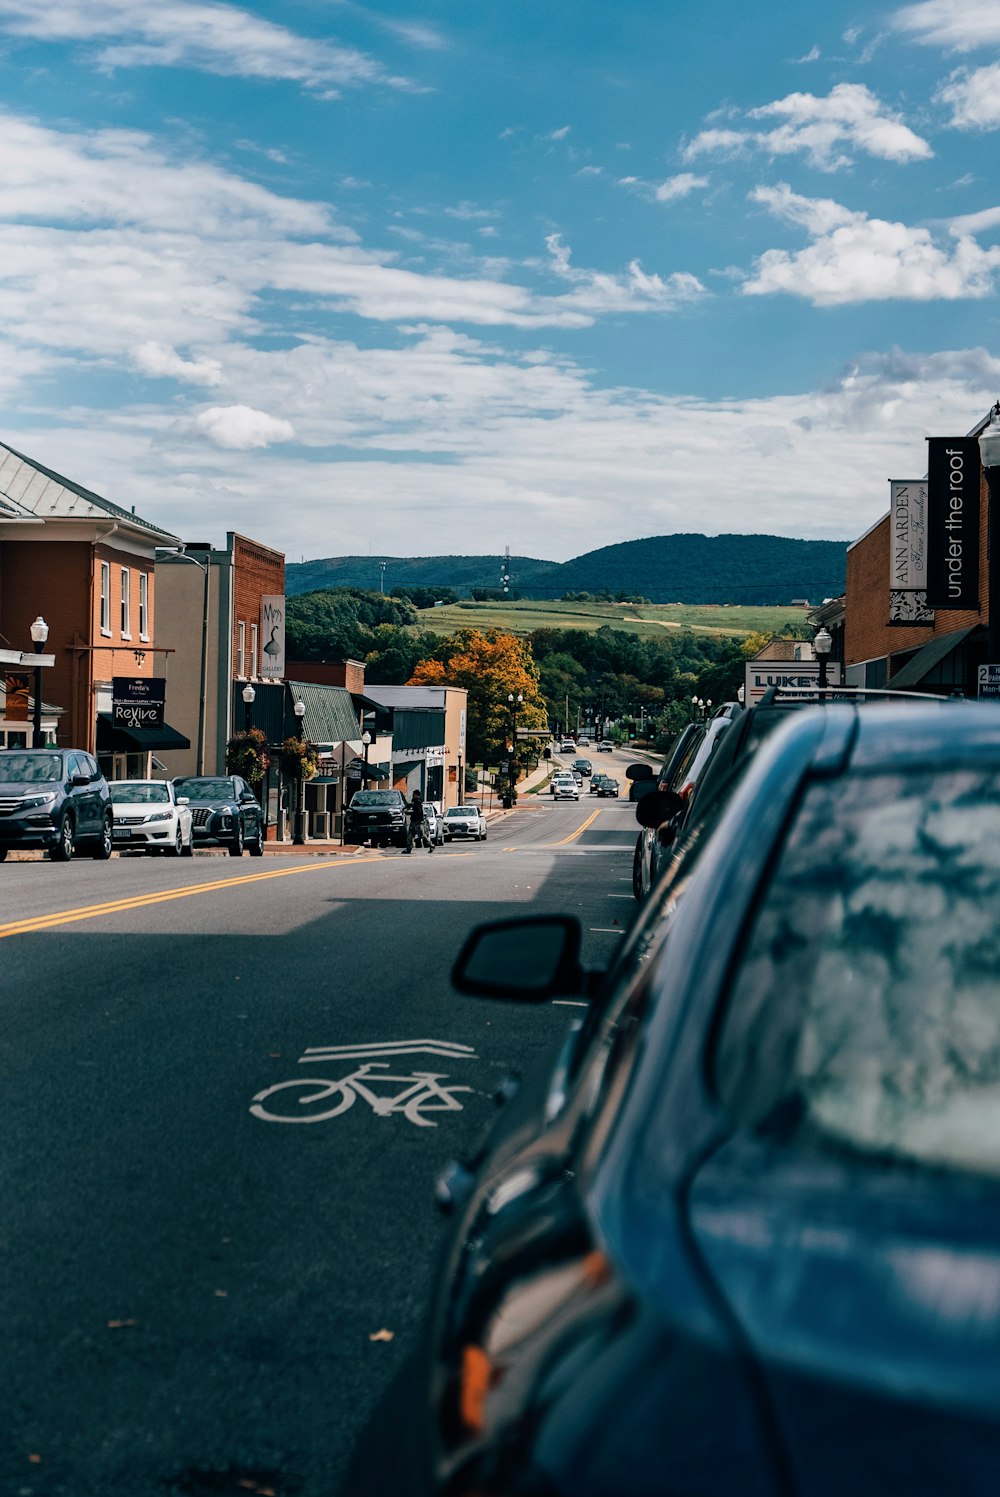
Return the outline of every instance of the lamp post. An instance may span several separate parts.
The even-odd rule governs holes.
[[[249,734],[251,730],[252,707],[256,694],[254,687],[248,682],[242,692],[242,698],[244,705],[244,733]]]
[[[991,409],[989,422],[979,436],[980,456],[987,484],[988,500],[988,585],[989,607],[988,632],[988,663],[993,666],[1000,663],[1000,400]]]
[[[813,644],[818,663],[818,688],[821,693],[828,689],[828,659],[832,646],[832,635],[822,626],[814,637]]]
[[[34,668],[34,691],[32,747],[36,749],[44,747],[44,742],[41,723],[42,709],[41,684],[42,667],[36,664]],[[35,653],[41,653],[41,648],[47,641],[49,629],[43,617],[39,615],[30,627],[31,638],[36,648]]]
[[[516,788],[517,764],[517,725],[518,711],[523,702],[523,694],[510,692],[508,698],[511,717],[511,740],[509,764],[509,784],[508,793],[505,799],[505,807],[509,808],[513,801]]]
[[[364,762],[364,789],[368,788],[369,748],[372,741],[371,735],[367,730],[362,734],[362,739]]]
[[[304,845],[305,841],[304,826],[305,821],[304,810],[304,788],[300,763],[300,767],[296,785],[296,800],[293,831],[293,845]],[[300,698],[296,698],[293,709],[297,722],[297,733],[300,741],[304,740],[304,718],[306,710],[305,702]]]

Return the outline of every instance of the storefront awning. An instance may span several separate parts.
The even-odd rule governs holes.
[[[924,646],[894,674],[887,684],[887,690],[911,690],[916,688],[936,665],[942,661],[980,625],[975,624],[947,633],[938,635]]]
[[[188,738],[165,723],[159,728],[114,728],[111,714],[99,713],[97,719],[97,752],[102,753],[132,753],[156,750],[187,749],[191,746]]]

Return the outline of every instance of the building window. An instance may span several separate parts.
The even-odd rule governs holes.
[[[103,635],[111,635],[110,590],[110,563],[102,560],[100,578],[100,630]]]
[[[250,678],[256,678],[258,671],[258,656],[259,628],[256,623],[252,623],[250,633],[251,638],[250,649]]]
[[[244,621],[238,621],[237,648],[236,675],[240,678],[245,677],[246,651],[246,626]]]
[[[123,638],[131,638],[130,619],[130,572],[128,568],[121,568],[121,634]]]
[[[149,640],[148,573],[142,571],[139,576],[139,629],[140,637],[144,642]]]

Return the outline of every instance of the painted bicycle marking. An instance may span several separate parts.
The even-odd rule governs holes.
[[[365,1060],[351,1072],[334,1080],[304,1076],[275,1084],[256,1094],[249,1109],[252,1115],[269,1122],[298,1124],[328,1121],[348,1111],[358,1099],[367,1103],[377,1117],[402,1114],[413,1126],[434,1127],[438,1124],[428,1114],[463,1110],[457,1094],[473,1091],[470,1085],[442,1085],[449,1080],[447,1074],[414,1069],[408,1076],[391,1071],[393,1058],[404,1054],[429,1053],[464,1059],[477,1059],[471,1047],[430,1040],[418,1040],[335,1047],[317,1047],[307,1050],[297,1063],[313,1065],[324,1059],[334,1061],[379,1055],[392,1058]]]

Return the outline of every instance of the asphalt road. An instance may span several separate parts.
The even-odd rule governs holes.
[[[415,1339],[444,1225],[432,1204],[432,1183],[442,1163],[471,1149],[494,1113],[497,1082],[556,1045],[575,1011],[566,1005],[529,1008],[457,997],[446,976],[461,939],[476,922],[517,912],[567,910],[582,919],[587,963],[604,965],[633,915],[630,868],[636,826],[629,803],[583,798],[579,804],[529,797],[491,828],[489,841],[424,852],[248,859],[9,862],[0,866],[0,969],[3,973],[4,1227],[0,1243],[5,1312],[0,1348],[0,1492],[6,1497],[151,1497],[251,1492],[333,1497],[357,1430]],[[331,1085],[359,1071],[358,1087]]]

